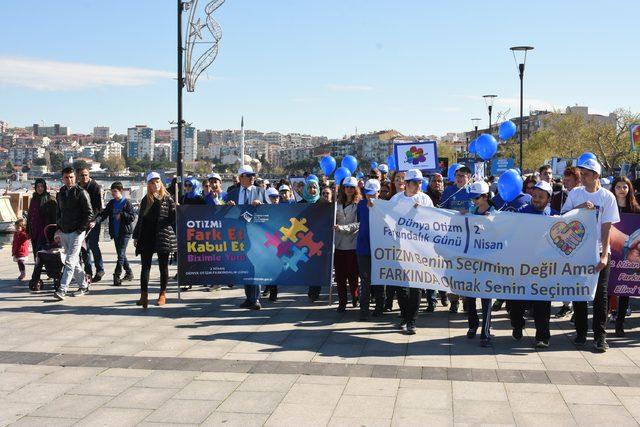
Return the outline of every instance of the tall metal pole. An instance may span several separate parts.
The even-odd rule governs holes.
[[[240,167],[244,166],[245,145],[244,121],[242,115],[241,122],[241,131],[240,152]]]
[[[177,57],[177,73],[178,77],[177,82],[177,112],[178,116],[177,123],[177,136],[178,140],[177,153],[177,169],[176,173],[177,177],[176,194],[176,203],[179,199],[180,189],[183,179],[183,134],[182,130],[183,126],[182,97],[182,92],[184,84],[183,77],[183,52],[182,29],[182,14],[184,10],[183,0],[177,0]]]
[[[523,79],[525,67],[525,63],[520,63],[519,66],[520,90],[520,124],[519,141],[520,157],[520,161],[519,163],[521,174],[523,170]]]

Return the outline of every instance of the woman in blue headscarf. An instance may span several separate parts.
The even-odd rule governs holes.
[[[299,203],[316,203],[320,198],[320,188],[318,179],[314,176],[309,176],[305,182],[303,190],[303,198]]]
[[[202,189],[199,180],[193,177],[188,177],[185,181],[183,189],[184,189],[184,193],[180,200],[180,205],[204,205],[205,203],[204,199],[202,195]]]

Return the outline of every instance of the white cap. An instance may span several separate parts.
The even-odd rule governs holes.
[[[418,169],[410,169],[405,172],[405,176],[404,180],[407,181],[418,181],[422,182],[423,178],[422,172]]]
[[[270,185],[270,183],[268,179],[264,179],[263,181],[265,185]]]
[[[484,194],[486,194],[490,192],[489,184],[482,180],[481,181],[477,181],[473,183],[469,186],[469,193],[472,198],[476,198]]]
[[[358,180],[354,177],[350,176],[350,177],[345,178],[342,183],[345,187],[357,187],[358,185]]]
[[[159,173],[155,172],[151,172],[147,175],[146,180],[147,183],[154,179],[161,179],[161,177]]]
[[[364,190],[365,194],[370,195],[372,195],[380,191],[381,187],[380,182],[376,179],[370,179],[365,182],[364,186]]]
[[[545,181],[539,181],[534,185],[534,189],[538,189],[542,190],[546,192],[551,196],[553,195],[553,190],[552,185]]]
[[[388,173],[389,169],[387,165],[385,164],[379,164],[377,168],[381,173]]]
[[[222,181],[221,176],[217,173],[212,173],[207,176],[209,180],[210,179],[216,179],[220,181]]]
[[[291,189],[288,185],[284,184],[280,186],[278,190],[281,192],[284,191],[291,191]]]
[[[279,192],[275,188],[271,187],[266,190],[266,194],[268,197],[277,196],[279,197]]]
[[[587,159],[579,165],[578,166],[579,168],[584,169],[590,170],[597,173],[599,175],[601,175],[601,165],[596,160],[592,159]]]
[[[239,176],[244,174],[249,175],[255,175],[255,173],[250,165],[244,165],[239,168],[238,173]]]

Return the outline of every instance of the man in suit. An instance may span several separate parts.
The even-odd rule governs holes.
[[[265,189],[254,186],[255,174],[251,166],[247,165],[242,165],[238,172],[240,186],[231,190],[226,194],[225,203],[230,206],[241,205],[251,205],[256,206],[262,204],[267,203]],[[261,307],[259,299],[260,295],[260,287],[257,285],[244,285],[246,300],[239,307],[255,310],[260,310]]]

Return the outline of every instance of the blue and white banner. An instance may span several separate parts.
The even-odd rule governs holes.
[[[595,267],[598,261],[595,211],[575,210],[559,217],[501,212],[489,216],[463,215],[453,211],[375,200],[370,212],[370,225],[372,268],[372,283],[376,285],[395,285],[440,290],[471,297],[527,300],[583,301],[593,300],[597,281]]]
[[[331,280],[335,209],[334,204],[322,203],[289,204],[246,206],[206,206],[186,205],[178,207],[177,224],[179,275],[179,284],[242,285],[281,285],[328,286]]]

